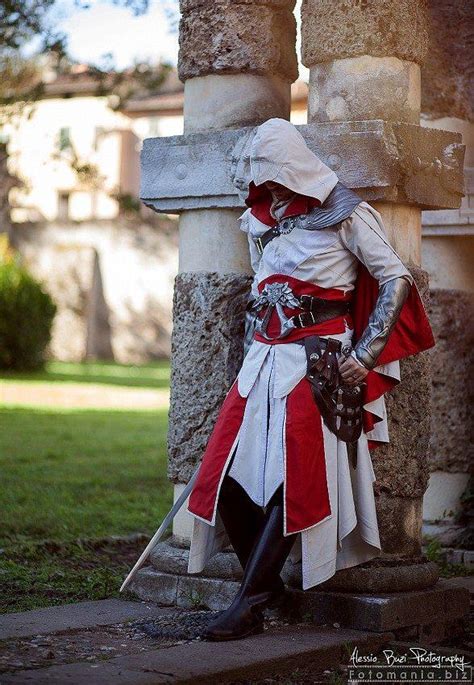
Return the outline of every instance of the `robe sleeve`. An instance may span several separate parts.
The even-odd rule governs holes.
[[[250,258],[252,268],[255,274],[251,287],[251,297],[255,298],[259,296],[258,287],[258,281],[257,272],[259,267],[261,256],[258,252],[251,234],[250,223],[252,219],[250,209],[247,209],[240,217],[240,230],[247,234]]]
[[[350,217],[342,222],[339,234],[341,241],[348,250],[353,253],[366,268],[372,277],[381,285],[397,277],[405,277],[412,284],[414,279],[399,256],[390,244],[385,233],[381,217],[379,221],[369,208],[363,204],[356,208]]]
[[[398,320],[379,359],[375,368],[368,374],[364,388],[364,407],[373,403],[398,384],[399,379],[384,372],[391,363],[433,347],[435,343],[430,324],[418,290],[412,275],[387,239],[380,215],[363,202],[341,226],[340,238],[343,243],[359,260],[358,276],[354,292],[352,307],[355,342],[359,339],[364,331],[377,300],[379,285],[398,277],[405,277],[411,284],[411,289],[403,306]],[[371,431],[381,418],[364,409],[364,427],[367,433]],[[377,443],[372,443],[370,447],[375,447]]]

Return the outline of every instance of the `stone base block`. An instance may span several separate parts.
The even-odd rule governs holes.
[[[130,591],[141,599],[147,601],[152,601],[163,606],[175,606],[192,609],[207,608],[211,610],[220,611],[226,609],[231,603],[239,587],[239,583],[233,581],[189,575],[189,576],[170,575],[157,571],[152,567],[146,567],[139,571],[134,581],[130,586]]]
[[[159,571],[166,574],[185,576],[187,575],[187,571],[189,552],[189,548],[181,545],[172,537],[156,545],[153,550],[150,557],[150,561],[155,570]],[[239,581],[242,576],[242,569],[235,553],[231,552],[222,552],[215,555],[211,558],[206,566],[204,575],[208,578],[223,580]]]
[[[392,202],[414,205],[424,209],[459,208],[464,193],[463,180],[464,149],[460,133],[430,129],[402,122],[376,120],[313,123],[297,127],[312,151],[335,172],[342,182],[355,190],[367,201]],[[141,155],[141,182],[140,197],[146,205],[158,212],[179,213],[186,210],[243,207],[232,180],[236,158],[240,156],[243,136],[248,134],[249,128],[231,128],[226,130],[201,132],[179,136],[150,138],[145,140]]]
[[[437,565],[421,556],[407,559],[391,556],[379,557],[358,566],[341,570],[317,588],[321,590],[371,593],[397,592],[427,589],[438,581],[439,573]],[[155,570],[170,575],[187,576],[187,570],[189,550],[173,537],[156,545],[150,557],[150,561]],[[223,580],[238,581],[242,578],[242,569],[234,552],[224,551],[213,556],[209,561],[202,575],[208,578]],[[281,575],[286,584],[295,588],[301,588],[301,563],[293,563],[288,560]]]
[[[450,629],[462,630],[463,621],[469,611],[469,591],[465,588],[456,586],[445,580],[440,580],[433,588],[419,591],[370,594],[315,590],[304,591],[290,588],[284,603],[278,610],[279,617],[297,622],[310,620],[317,625],[332,624],[336,623],[346,628],[376,632],[391,632],[403,639],[438,640],[440,635],[448,635]],[[214,610],[223,610],[229,606],[239,587],[237,581],[189,575],[184,576],[167,574],[150,567],[140,570],[130,590],[142,599],[168,606],[174,605],[187,608],[208,608]]]
[[[362,592],[369,594],[402,592],[427,589],[433,587],[439,578],[439,570],[436,564],[428,561],[422,556],[416,558],[406,559],[390,556],[386,558],[379,557],[369,562],[350,568],[341,570],[320,586],[321,590],[336,590],[346,592]]]
[[[404,628],[400,628],[396,632],[398,640],[405,640],[411,642],[417,642],[424,645],[444,643],[447,639],[451,642],[456,639],[461,638],[466,635],[466,617],[440,622],[436,622]]]
[[[362,630],[369,629],[376,632],[391,631],[402,636],[408,628],[414,633],[425,636],[429,633],[428,626],[443,625],[465,618],[469,610],[469,593],[466,589],[452,586],[447,581],[441,580],[432,588],[428,590],[373,594],[291,590],[289,598],[292,613],[297,616],[311,616],[316,624],[331,623],[336,622],[343,626]]]

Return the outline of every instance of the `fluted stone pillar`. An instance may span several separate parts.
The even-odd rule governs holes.
[[[420,115],[421,88],[420,69],[428,44],[426,6],[425,1],[401,0],[393,4],[380,0],[304,0],[302,8],[302,42],[303,62],[310,70],[308,123],[339,122],[381,119],[387,122],[402,122],[414,125],[412,135],[417,138]],[[419,559],[421,551],[422,500],[428,481],[427,455],[430,419],[430,387],[429,368],[426,356],[422,354],[401,363],[402,383],[388,398],[390,444],[373,452],[377,509],[382,546],[387,565]],[[428,294],[427,277],[420,269],[421,243],[421,205],[415,201],[408,202],[396,194],[388,201],[371,201],[382,215],[392,244],[413,272],[423,296]],[[361,570],[355,569],[336,574],[331,586],[343,585],[348,587]],[[413,585],[422,573],[428,583],[436,580],[436,574],[426,572],[421,563],[418,574],[413,571]]]
[[[233,201],[228,205],[186,210],[183,202],[179,225],[179,272],[175,285],[172,346],[171,400],[169,419],[169,477],[175,485],[175,497],[179,494],[200,460],[224,396],[237,373],[242,357],[243,314],[251,276],[246,236],[238,228],[238,217],[242,211]],[[181,0],[179,75],[185,83],[184,106],[184,135],[259,124],[273,116],[290,118],[290,85],[297,78],[296,42],[296,22],[293,14],[294,0]],[[173,535],[182,540],[190,539],[191,518],[183,509],[175,519]],[[204,184],[215,172],[205,152],[199,170]],[[184,163],[176,165],[177,182],[186,178],[190,168]]]

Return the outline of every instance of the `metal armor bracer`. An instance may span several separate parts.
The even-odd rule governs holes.
[[[369,319],[368,324],[361,337],[355,346],[354,350],[358,360],[368,369],[373,369],[377,364],[379,358],[397,321],[404,303],[410,291],[411,284],[407,277],[402,276],[391,280],[381,285],[375,306]]]

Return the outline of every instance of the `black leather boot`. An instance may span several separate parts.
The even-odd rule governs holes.
[[[252,501],[240,484],[231,477],[227,476],[223,479],[218,506],[218,510],[233,548],[244,571],[255,543],[259,537],[265,523],[265,515],[263,509]],[[269,601],[270,604],[276,603],[282,599],[285,592],[285,586],[279,575],[272,583],[271,589],[272,595]]]
[[[208,626],[203,636],[206,640],[220,641],[237,639],[263,631],[263,615],[262,610],[272,598],[272,588],[279,577],[285,561],[293,545],[296,535],[283,536],[283,519],[284,513],[282,488],[279,488],[266,509],[262,531],[254,546],[247,563],[240,589],[230,607]]]

